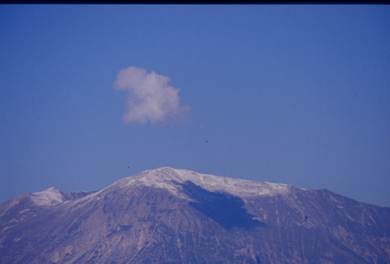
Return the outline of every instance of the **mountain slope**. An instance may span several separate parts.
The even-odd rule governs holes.
[[[0,263],[390,263],[390,208],[367,205],[325,190],[306,190],[283,184],[266,183],[202,174],[191,171],[165,167],[146,171],[135,176],[124,178],[96,192],[65,194],[54,188],[31,194],[24,194],[0,205]]]

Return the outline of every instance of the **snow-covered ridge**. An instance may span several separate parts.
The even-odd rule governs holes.
[[[63,202],[64,201],[64,197],[62,193],[56,188],[55,187],[51,187],[39,192],[35,192],[31,194],[31,199],[36,205],[41,206],[50,206],[58,204]]]
[[[169,167],[160,168],[144,171],[137,175],[124,178],[117,181],[104,189],[117,187],[122,188],[137,185],[141,185],[165,189],[175,194],[180,194],[180,184],[176,183],[183,183],[187,181],[190,181],[209,191],[218,191],[225,192],[244,197],[253,196],[271,196],[289,193],[289,185],[240,179],[199,173],[190,170],[182,169],[177,169]]]
[[[288,194],[291,189],[289,185],[283,184],[241,179],[200,173],[185,169],[177,169],[169,167],[163,167],[155,169],[147,170],[143,171],[136,175],[123,178],[100,190],[76,199],[67,199],[65,195],[55,188],[51,187],[40,192],[31,193],[31,199],[37,206],[53,206],[64,202],[66,204],[70,203],[73,204],[93,200],[98,197],[102,197],[113,190],[133,187],[138,186],[146,186],[168,190],[168,191],[181,198],[187,199],[188,198],[181,190],[181,184],[189,181],[209,191],[216,192],[226,192],[241,197],[266,196],[271,196]]]

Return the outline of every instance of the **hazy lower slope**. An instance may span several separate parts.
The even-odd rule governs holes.
[[[54,188],[31,194],[24,194],[0,205],[0,263],[195,263],[390,263],[390,209],[361,203],[325,190],[306,190],[282,184],[265,183],[201,174],[191,171],[166,167],[142,172],[138,175],[122,179],[97,192],[65,194]]]

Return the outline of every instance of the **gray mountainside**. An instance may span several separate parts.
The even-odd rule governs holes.
[[[0,263],[176,263],[390,263],[390,208],[368,205],[336,194],[326,190],[307,190],[287,185],[253,181],[203,174],[187,170],[166,167],[145,171],[137,175],[121,179],[97,192],[65,194],[55,188],[50,188],[41,192],[24,194],[0,204]]]

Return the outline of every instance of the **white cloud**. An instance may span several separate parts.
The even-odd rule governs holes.
[[[126,110],[123,116],[124,123],[159,123],[179,114],[186,109],[180,103],[179,91],[171,85],[169,77],[152,72],[147,72],[145,69],[131,66],[121,70],[118,74],[113,87],[118,90],[124,91],[127,93],[126,102]]]

